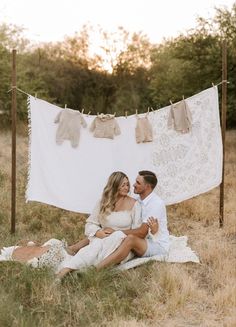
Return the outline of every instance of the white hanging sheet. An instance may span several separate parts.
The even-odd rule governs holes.
[[[149,113],[148,117],[153,127],[153,142],[137,144],[135,137],[136,115],[116,118],[121,130],[121,134],[112,139],[95,138],[88,129],[95,117],[84,115],[88,128],[82,129],[78,148],[72,148],[69,141],[65,141],[60,145],[56,145],[56,132],[57,126],[53,121],[60,110],[67,110],[31,96],[28,98],[30,123],[29,130],[29,164],[28,181],[26,196],[26,201],[37,201],[75,212],[90,213],[100,196],[110,174],[114,171],[122,171],[127,174],[132,186],[139,170],[150,170],[156,173],[158,178],[157,193],[167,205],[177,203],[210,190],[221,183],[222,175],[222,146],[219,116],[218,93],[217,87],[212,87],[186,99],[191,111],[193,121],[192,132],[183,134],[167,128],[167,123],[170,106]]]

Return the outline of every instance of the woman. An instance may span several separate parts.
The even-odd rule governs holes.
[[[61,265],[63,261],[67,260],[71,257],[68,253],[65,241],[61,241],[56,239],[51,239],[42,245],[36,245],[33,241],[29,242],[24,246],[18,246],[4,247],[0,252],[0,261],[16,261],[27,264],[35,268],[50,267],[55,273],[62,269]]]
[[[111,174],[103,191],[101,199],[95,207],[92,213],[87,219],[85,229],[85,234],[88,238],[89,244],[81,249],[72,257],[68,260],[65,260],[62,265],[65,267],[56,275],[60,279],[68,273],[74,270],[80,270],[93,265],[97,264],[117,249],[126,236],[125,231],[139,227],[141,225],[140,218],[140,207],[133,198],[128,195],[130,188],[130,184],[127,176],[122,172],[117,171]]]
[[[85,233],[87,238],[70,247],[66,246],[65,242],[56,239],[52,239],[48,241],[41,246],[37,245],[33,242],[29,242],[26,246],[13,246],[3,248],[0,253],[0,261],[16,261],[28,264],[34,267],[51,267],[60,279],[66,274],[71,271],[84,268],[96,264],[100,262],[110,254],[116,250],[126,236],[121,230],[127,230],[138,227],[141,223],[137,217],[140,217],[140,208],[134,199],[128,195],[130,188],[128,177],[123,172],[115,172],[110,175],[106,186],[103,191],[102,198],[96,206],[92,214],[88,217],[85,228]],[[74,251],[79,251],[73,257]]]

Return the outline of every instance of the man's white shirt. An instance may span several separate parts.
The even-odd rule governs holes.
[[[169,234],[167,226],[167,219],[166,208],[164,202],[156,193],[152,192],[145,199],[141,200],[139,196],[138,201],[140,203],[141,207],[141,214],[142,222],[145,223],[147,222],[148,218],[153,217],[157,219],[158,220],[159,228],[157,233],[153,235],[150,231],[150,229],[147,238],[152,240],[157,243],[167,251],[169,250]]]

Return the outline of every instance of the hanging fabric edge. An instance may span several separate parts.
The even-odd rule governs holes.
[[[29,200],[29,190],[30,184],[31,166],[32,162],[31,157],[31,150],[32,136],[31,117],[31,97],[32,96],[28,95],[27,100],[27,104],[28,122],[28,153],[27,172],[27,178],[26,187],[25,198],[26,204]]]

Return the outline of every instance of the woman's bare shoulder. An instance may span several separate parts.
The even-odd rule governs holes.
[[[135,204],[136,200],[134,197],[128,195],[127,198],[129,200],[134,202]]]
[[[128,196],[127,198],[127,202],[129,203],[132,208],[133,206],[136,202],[136,199],[132,197]]]

